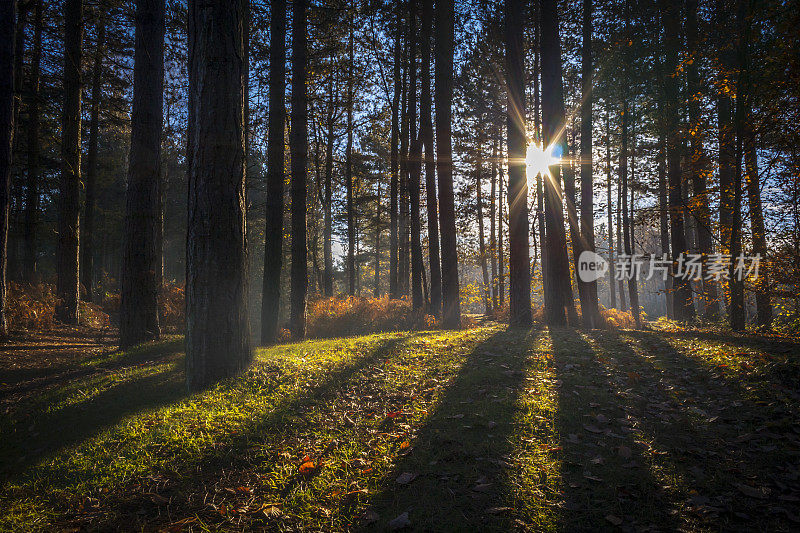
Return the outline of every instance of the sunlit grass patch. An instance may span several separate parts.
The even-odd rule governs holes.
[[[177,389],[159,407],[138,396],[135,388],[114,396],[113,391],[165,374],[181,387],[181,361],[159,362],[124,367],[108,375],[91,375],[56,391],[31,412],[32,420],[72,408],[90,420],[104,399],[127,403],[130,411],[118,421],[109,420],[109,428],[86,428],[87,437],[18,473],[9,474],[0,493],[0,529],[48,528],[54,524],[120,524],[124,520],[170,523],[177,516],[192,523],[222,524],[246,519],[343,527],[353,521],[358,502],[373,490],[395,456],[410,446],[413,425],[427,415],[426,407],[463,363],[464,353],[489,331],[430,333],[422,337],[401,333],[291,344],[259,350],[251,370],[208,391],[181,399]],[[306,458],[314,464],[309,476],[300,474],[299,468]],[[150,407],[137,413],[138,402]],[[13,431],[9,423],[3,431]]]

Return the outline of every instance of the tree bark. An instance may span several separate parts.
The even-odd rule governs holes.
[[[530,291],[528,221],[527,197],[528,193],[525,164],[526,151],[525,132],[524,51],[524,9],[522,0],[506,0],[505,14],[506,70],[507,94],[507,138],[509,169],[508,200],[509,209],[510,287],[509,297],[510,305],[510,325],[528,328],[532,322]]]
[[[280,282],[283,254],[282,249],[283,237],[285,162],[285,143],[284,132],[286,116],[285,100],[286,22],[286,0],[273,0],[271,6],[270,35],[269,110],[267,140],[267,184],[265,214],[266,223],[265,232],[265,255],[262,300],[261,329],[261,344],[269,344],[277,341],[280,301]]]
[[[244,52],[242,27],[244,11],[242,2],[190,0],[188,6],[189,96],[189,200],[188,209],[186,307],[187,311],[186,362],[187,387],[191,391],[207,388],[217,381],[241,372],[251,361],[247,302],[246,221],[243,88]]]
[[[380,261],[381,213],[381,182],[377,180],[376,187],[376,203],[374,225],[374,243],[373,247],[374,253],[374,277],[373,298],[379,298],[381,293],[380,288]]]
[[[679,95],[677,78],[680,14],[680,5],[669,0],[661,0],[662,20],[664,27],[664,71],[665,123],[667,134],[667,167],[669,191],[668,196],[670,212],[671,244],[673,255],[673,262],[678,262],[681,255],[686,256],[687,250],[684,221],[685,207],[682,197],[681,148],[681,135],[679,129]],[[673,309],[676,320],[685,321],[694,319],[694,308],[691,281],[687,278],[675,276],[673,280]],[[677,265],[672,271],[677,274]]]
[[[159,338],[160,334],[158,318],[158,279],[156,274],[158,263],[157,237],[160,188],[160,155],[163,120],[162,114],[164,67],[165,0],[139,0],[136,7],[135,22],[134,82],[131,118],[131,143],[126,201],[125,226],[123,237],[123,259],[121,276],[120,329],[120,345],[122,349],[142,342]]]
[[[485,313],[488,317],[492,312],[491,287],[487,264],[486,253],[484,219],[483,213],[482,172],[483,162],[481,154],[482,142],[478,146],[478,162],[476,170],[476,197],[479,246],[479,255],[483,284],[483,297]]]
[[[98,14],[99,19],[97,23],[97,40],[94,53],[90,110],[89,142],[86,165],[85,196],[83,227],[81,242],[81,281],[84,291],[83,295],[84,301],[93,302],[94,258],[94,217],[96,188],[97,156],[99,137],[99,118],[102,96],[102,72],[106,30],[104,12]]]
[[[686,37],[690,60],[686,62],[687,78],[689,95],[688,104],[690,128],[691,180],[693,189],[695,216],[697,224],[697,240],[698,250],[702,257],[702,265],[703,315],[706,320],[716,320],[719,316],[719,307],[716,298],[716,283],[706,276],[709,255],[713,252],[712,223],[710,214],[706,175],[706,159],[703,149],[704,134],[700,103],[702,95],[699,74],[700,50],[698,42],[697,17],[698,0],[686,0]]]
[[[491,278],[490,282],[492,306],[493,309],[497,309],[498,305],[497,252],[496,223],[496,205],[498,154],[498,144],[496,136],[493,143],[491,167],[490,190],[490,213],[489,217],[490,223],[490,235],[489,252],[491,267]]]
[[[768,271],[766,234],[760,190],[761,183],[758,169],[755,132],[751,125],[745,132],[745,151],[746,181],[753,246],[753,254],[760,256],[759,274],[755,281],[755,289],[757,314],[756,318],[758,327],[769,328],[773,319]],[[747,124],[752,124],[753,120],[751,113]]]
[[[56,291],[60,301],[56,308],[56,317],[63,322],[74,325],[78,323],[79,315],[79,222],[80,200],[81,118],[81,47],[83,32],[83,9],[82,0],[64,0],[64,101],[62,111],[62,166],[59,199],[58,239],[56,255],[57,284]]]
[[[586,250],[595,252],[594,217],[593,206],[594,198],[592,152],[592,74],[593,70],[591,45],[592,33],[591,19],[592,15],[592,0],[583,0],[582,83],[581,134],[581,234],[583,238],[582,243]],[[581,302],[584,326],[588,328],[599,328],[599,315],[597,289],[597,281],[585,283],[585,301]]]
[[[434,149],[434,138],[432,116],[431,75],[430,69],[431,57],[431,35],[433,19],[433,0],[423,0],[422,7],[421,62],[420,132],[424,149],[425,178],[430,276],[430,312],[437,318],[441,316],[442,296],[442,289],[439,238],[438,203],[436,189],[436,161]]]
[[[408,161],[408,191],[410,219],[411,289],[412,307],[419,310],[424,306],[422,283],[422,275],[423,266],[421,242],[420,189],[422,143],[421,132],[416,126],[417,118],[416,110],[417,104],[417,53],[416,10],[417,4],[416,0],[410,0],[408,5],[409,11],[409,81],[408,94],[410,147]]]
[[[440,207],[443,314],[442,312],[442,325],[446,328],[455,329],[460,327],[461,321],[455,215],[452,168],[452,126],[451,122],[453,94],[454,14],[454,0],[443,0],[437,6],[435,17],[435,89],[434,93],[438,187]]]
[[[323,214],[324,221],[323,238],[324,273],[323,277],[324,293],[326,297],[334,297],[334,282],[332,250],[332,185],[334,140],[335,136],[334,127],[334,106],[333,73],[332,71],[329,86],[329,94],[328,123],[326,147],[325,178]]]
[[[605,122],[606,128],[605,142],[606,146],[606,164],[607,186],[608,231],[609,261],[609,287],[610,297],[609,308],[616,308],[617,304],[616,295],[615,264],[614,230],[613,221],[612,177],[611,155],[610,142],[610,118],[607,109]]]
[[[345,159],[346,198],[347,220],[347,230],[348,246],[346,263],[347,267],[349,286],[349,295],[354,296],[356,289],[355,245],[356,235],[353,190],[352,155],[353,135],[353,120],[354,94],[353,87],[354,65],[354,51],[353,20],[351,20],[348,42],[348,67],[347,90],[347,139]]]
[[[502,164],[498,167],[498,181],[499,185],[498,196],[498,251],[498,279],[499,305],[501,309],[505,306],[505,252],[503,227],[504,223],[504,193],[505,183],[504,168]]]
[[[393,69],[394,91],[392,102],[392,112],[390,150],[390,250],[389,293],[391,298],[396,299],[400,296],[398,281],[399,241],[398,243],[399,219],[398,205],[399,201],[399,162],[400,110],[402,87],[401,69],[402,59],[401,55],[402,43],[402,3],[398,2],[396,6],[397,13],[396,28],[394,43],[394,62]]]
[[[574,306],[571,288],[569,262],[567,255],[563,210],[561,183],[561,170],[557,164],[550,168],[551,179],[546,179],[544,188],[546,229],[545,249],[547,257],[544,262],[548,270],[545,274],[548,281],[545,293],[545,305],[547,321],[551,325],[564,325],[568,317],[574,314]],[[565,121],[562,87],[560,42],[557,9],[557,3],[553,0],[541,0],[542,50],[542,96],[543,138],[545,146],[556,145],[562,154],[566,154],[567,150],[563,128]]]
[[[5,339],[8,334],[8,326],[6,314],[7,298],[7,249],[10,200],[10,188],[13,140],[15,129],[14,104],[14,67],[15,45],[14,39],[15,31],[16,0],[0,3],[0,339]]]
[[[26,181],[26,194],[24,220],[24,243],[23,274],[27,282],[31,283],[37,281],[37,253],[36,230],[38,224],[39,206],[39,151],[40,143],[39,138],[40,116],[40,87],[43,25],[42,16],[42,0],[36,0],[34,8],[34,39],[31,58],[28,98],[27,159],[28,171]]]
[[[290,147],[291,155],[291,218],[292,240],[290,331],[294,339],[302,339],[306,332],[307,264],[306,231],[306,203],[307,159],[308,146],[307,135],[307,97],[306,93],[307,65],[307,0],[295,0],[293,6],[292,25],[292,101]]]

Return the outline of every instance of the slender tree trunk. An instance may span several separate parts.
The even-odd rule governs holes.
[[[400,1],[396,5],[397,15],[394,45],[394,61],[393,70],[394,92],[392,102],[392,113],[390,151],[390,241],[389,252],[390,256],[389,291],[390,297],[394,299],[399,298],[398,275],[399,248],[398,238],[399,214],[398,210],[399,190],[399,162],[400,108],[402,88],[401,68],[402,60],[401,54],[402,42],[403,13]]]
[[[354,58],[353,20],[351,20],[348,42],[348,62],[347,95],[347,141],[345,159],[345,169],[347,213],[347,235],[348,239],[347,266],[350,296],[355,295],[356,281],[355,252],[355,236],[356,232],[353,193],[352,153],[353,135],[353,118],[354,96],[353,92]]]
[[[0,339],[5,339],[8,334],[8,326],[6,314],[7,298],[7,254],[12,152],[15,128],[14,105],[14,67],[15,45],[14,41],[16,0],[0,3]]]
[[[479,254],[483,284],[483,297],[485,313],[487,316],[492,314],[492,304],[490,290],[490,281],[488,271],[486,255],[485,236],[483,209],[482,179],[481,177],[483,160],[480,154],[482,146],[483,145],[479,142],[478,151],[478,164],[476,170],[476,192],[477,218],[479,234]]]
[[[591,95],[592,87],[592,51],[591,47],[592,31],[591,21],[592,13],[592,0],[583,0],[582,86],[581,129],[581,233],[585,249],[595,253],[594,216],[593,205],[594,199],[592,150],[592,99]],[[599,315],[597,289],[597,282],[593,281],[586,284],[585,291],[585,299],[582,303],[582,307],[584,326],[588,328],[599,328]]]
[[[26,281],[31,283],[37,280],[37,255],[36,228],[38,223],[39,207],[39,166],[40,86],[43,24],[42,17],[42,0],[36,0],[34,8],[34,39],[31,58],[28,100],[27,159],[28,173],[27,171],[24,223],[24,246],[23,271]]]
[[[81,281],[84,291],[84,300],[89,302],[93,301],[94,260],[94,248],[93,244],[95,199],[99,126],[99,118],[102,96],[102,89],[101,82],[106,30],[104,14],[101,10],[97,24],[97,39],[93,64],[90,110],[89,144],[87,153],[83,229],[81,241]]]
[[[499,174],[498,179],[499,186],[498,195],[498,262],[498,279],[499,305],[501,309],[505,306],[505,258],[504,235],[503,229],[504,223],[504,186],[505,179],[504,174],[504,166],[500,164],[498,170]],[[497,133],[500,134],[500,129]]]
[[[622,232],[623,227],[622,222],[622,213],[625,208],[626,210],[626,200],[622,194],[622,181],[618,179],[617,186],[616,226],[617,252],[619,254],[624,252]],[[621,310],[626,312],[629,310],[628,301],[626,298],[625,285],[624,281],[621,277],[618,281],[618,291]]]
[[[719,155],[719,188],[720,192],[719,211],[720,253],[729,255],[731,247],[731,236],[733,221],[733,187],[736,145],[733,118],[733,106],[731,97],[725,92],[721,92],[717,97],[717,112]],[[730,85],[733,81],[728,78],[734,69],[732,54],[726,48],[733,30],[727,22],[730,17],[729,1],[725,0],[716,0],[715,7],[717,38],[720,47],[718,82],[724,85]],[[729,306],[730,295],[728,282],[722,281],[723,299]]]
[[[616,295],[614,231],[613,218],[612,178],[610,140],[610,118],[607,109],[605,122],[606,128],[605,142],[606,146],[606,162],[608,219],[609,273],[609,284],[610,300],[609,304],[610,308],[617,308]]]
[[[619,202],[622,210],[622,230],[625,255],[632,261],[633,252],[632,247],[632,234],[631,230],[632,222],[629,218],[629,212],[627,204],[629,186],[628,181],[628,116],[629,112],[627,100],[623,100],[621,143],[620,162],[619,166],[620,170],[620,177],[622,189],[622,196]],[[638,288],[635,272],[629,272],[628,287],[628,293],[630,301],[630,307],[637,328],[641,327],[640,313],[638,299]]]
[[[269,344],[277,341],[280,303],[280,283],[283,254],[282,250],[283,236],[285,164],[285,141],[284,132],[286,116],[285,100],[286,22],[286,0],[273,0],[271,6],[270,40],[269,107],[267,150],[267,184],[265,214],[266,223],[265,232],[265,256],[262,297],[261,332],[261,344]]]
[[[421,309],[424,305],[422,285],[422,274],[423,266],[421,242],[420,197],[421,156],[422,148],[421,131],[417,130],[416,121],[417,93],[417,82],[416,49],[417,42],[416,29],[416,0],[409,0],[409,7],[410,49],[409,66],[409,121],[410,147],[408,166],[408,180],[410,217],[411,287],[412,305],[413,309]]]
[[[770,296],[770,290],[766,258],[768,253],[765,228],[760,189],[760,181],[758,169],[755,133],[751,125],[745,132],[745,152],[746,180],[753,245],[753,253],[761,258],[759,269],[759,274],[755,281],[755,288],[758,326],[766,328],[770,327],[773,317]],[[750,114],[748,124],[752,124],[752,114]]]
[[[510,325],[528,328],[532,322],[530,291],[528,221],[527,197],[528,193],[525,165],[526,150],[525,133],[524,64],[524,9],[522,0],[506,0],[505,24],[507,103],[506,111],[507,121],[507,138],[509,169],[508,199],[509,211],[510,281]]]
[[[186,307],[187,313],[186,356],[186,380],[189,391],[204,389],[217,381],[241,372],[251,361],[247,300],[246,230],[243,66],[244,50],[242,26],[244,19],[243,3],[218,0],[202,3],[197,0],[190,0],[188,6],[189,95],[189,192],[187,246]]]
[[[663,130],[659,133],[658,170],[658,186],[659,208],[660,238],[661,253],[667,257],[671,257],[670,246],[670,239],[668,221],[667,184],[666,159],[666,138]],[[672,278],[668,275],[664,281],[665,301],[666,314],[668,318],[673,319]]]
[[[56,309],[56,317],[63,322],[77,325],[79,317],[79,236],[81,132],[81,47],[83,32],[83,9],[82,0],[64,0],[64,102],[62,110],[62,167],[60,189],[58,233],[58,239],[56,255],[57,292],[60,302]]]
[[[374,279],[373,298],[379,298],[381,294],[380,287],[380,259],[381,213],[381,182],[377,181],[375,218],[374,241]]]
[[[293,338],[300,339],[304,337],[306,332],[307,262],[306,237],[306,223],[307,137],[307,97],[306,93],[307,65],[307,0],[295,0],[293,6],[292,25],[292,102],[290,147],[291,155],[291,220],[292,242],[290,328]]]
[[[402,297],[409,296],[410,255],[409,178],[409,139],[411,126],[410,122],[409,97],[410,88],[408,81],[409,74],[408,57],[407,47],[404,51],[404,59],[403,88],[401,96],[401,121],[400,154],[399,211],[398,223],[399,228],[398,265],[398,291]],[[409,36],[406,44],[410,44],[413,37]]]
[[[324,272],[323,277],[324,291],[325,297],[332,297],[334,293],[332,246],[332,184],[333,166],[334,134],[334,94],[332,78],[333,74],[331,72],[331,80],[329,84],[329,95],[328,122],[326,149],[325,176],[323,215],[324,220],[323,239]]]
[[[662,17],[665,31],[664,38],[665,56],[664,67],[665,124],[667,132],[667,167],[669,190],[668,196],[670,211],[671,243],[674,261],[680,261],[681,254],[685,257],[687,250],[684,221],[685,209],[682,197],[681,154],[681,135],[679,129],[679,102],[678,79],[675,74],[678,66],[678,57],[680,13],[680,5],[668,0],[662,0]],[[688,278],[675,276],[673,280],[673,308],[676,321],[686,321],[694,318],[694,309],[691,282]],[[677,267],[672,270],[677,273]]]
[[[456,238],[455,209],[453,186],[452,142],[451,125],[453,93],[454,17],[454,0],[441,0],[441,4],[437,3],[435,18],[435,113],[437,168],[440,209],[443,313],[442,320],[443,327],[455,329],[460,327],[461,321],[459,294],[458,261]]]
[[[134,82],[131,118],[131,143],[123,240],[123,257],[121,277],[120,326],[120,347],[124,348],[160,337],[158,317],[158,281],[156,273],[158,264],[157,238],[159,215],[161,143],[163,123],[164,43],[165,31],[165,0],[139,0],[136,7],[135,22]]]
[[[497,292],[498,288],[497,253],[496,222],[496,195],[498,156],[498,144],[496,136],[493,143],[491,167],[490,200],[490,234],[489,253],[491,264],[491,277],[490,284],[491,288],[492,308],[497,310],[498,304],[498,297]]]
[[[428,239],[430,274],[430,311],[436,318],[441,315],[442,296],[439,240],[438,205],[436,189],[436,165],[432,117],[431,75],[430,71],[431,55],[431,35],[433,19],[433,0],[422,0],[421,68],[420,132],[425,153],[424,157],[427,207]]]
[[[567,255],[561,185],[561,170],[557,164],[550,168],[551,179],[544,180],[547,258],[544,263],[549,271],[544,274],[548,280],[545,295],[545,305],[547,320],[550,325],[561,325],[566,323],[567,317],[575,313],[569,276],[570,270]],[[567,153],[562,127],[565,122],[562,91],[561,60],[557,7],[555,0],[541,0],[542,48],[542,88],[543,138],[545,146],[556,145],[560,147],[562,155]]]
[[[686,0],[686,33],[687,45],[691,59],[686,65],[689,95],[688,102],[691,143],[690,151],[691,155],[690,171],[694,197],[694,205],[697,228],[697,240],[698,250],[702,257],[703,317],[708,320],[716,320],[719,316],[719,307],[716,298],[716,283],[706,276],[709,255],[713,252],[712,227],[706,181],[706,160],[703,150],[704,133],[700,105],[701,101],[699,72],[700,50],[698,42],[697,23],[698,0]]]

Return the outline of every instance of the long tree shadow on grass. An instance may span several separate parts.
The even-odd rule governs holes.
[[[645,445],[636,436],[627,417],[630,406],[626,397],[620,393],[617,377],[608,372],[593,348],[576,329],[551,328],[554,362],[559,381],[555,428],[561,440],[557,454],[560,465],[559,487],[562,500],[556,504],[556,529],[566,531],[593,531],[621,526],[637,530],[675,530],[676,522],[671,511],[674,505],[662,484],[655,478],[645,455]]]
[[[340,389],[361,372],[373,367],[378,367],[389,354],[418,334],[403,334],[384,339],[374,343],[354,360],[325,372],[317,383],[307,383],[308,387],[283,398],[265,413],[254,416],[251,422],[213,438],[213,442],[188,456],[182,455],[182,450],[156,444],[153,454],[169,457],[167,473],[154,469],[149,475],[131,480],[130,486],[120,486],[100,504],[98,514],[92,517],[93,524],[112,529],[133,529],[152,528],[154,524],[173,523],[177,517],[190,517],[207,512],[218,496],[226,496],[216,488],[226,485],[229,477],[239,475],[252,476],[252,480],[244,481],[240,478],[231,482],[235,486],[251,482],[256,485],[262,473],[252,475],[252,470],[283,461],[268,445],[272,439],[292,438],[291,427],[311,425],[308,418],[319,405],[324,405],[334,397]],[[249,374],[220,385],[220,390],[231,394],[229,402],[253,386],[266,395],[283,380],[295,380],[294,376],[281,374],[273,378],[264,378],[264,372],[270,374],[277,371],[256,364]],[[103,471],[70,472],[75,479],[101,475]],[[215,512],[209,518],[214,522],[225,521],[225,516]],[[63,502],[52,502],[64,512],[68,511]],[[288,486],[282,489],[287,492],[292,488]],[[168,508],[163,504],[167,501],[171,502]]]
[[[412,451],[399,459],[390,474],[381,481],[382,490],[372,499],[373,508],[381,518],[377,524],[359,524],[368,531],[385,527],[389,521],[407,512],[413,528],[419,531],[506,531],[509,526],[508,517],[501,509],[509,505],[510,496],[505,480],[512,466],[513,436],[515,432],[519,396],[531,356],[530,350],[539,330],[509,329],[495,334],[477,345],[471,352],[411,442]]]
[[[143,345],[115,357],[92,358],[88,363],[92,368],[59,381],[57,387],[15,406],[0,418],[0,482],[12,481],[33,465],[63,449],[93,437],[127,416],[177,401],[184,395],[183,370],[179,355],[182,350],[182,341],[170,341],[161,343]]]
[[[724,379],[711,368],[680,352],[656,334],[647,332],[599,332],[592,335],[606,369],[627,401],[627,416],[639,440],[647,443],[649,459],[680,513],[683,528],[719,527],[726,530],[767,531],[791,530],[798,514],[795,458],[798,452],[796,435],[789,439],[775,433],[786,424],[786,417],[794,421],[784,431],[796,423],[796,418],[779,407],[776,415],[747,394],[741,384]]]

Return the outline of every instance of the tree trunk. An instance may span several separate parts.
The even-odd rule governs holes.
[[[412,305],[413,309],[421,309],[424,305],[422,284],[423,268],[421,241],[420,197],[420,177],[421,173],[422,133],[416,127],[417,86],[416,47],[417,43],[416,20],[416,0],[409,0],[409,27],[410,31],[409,44],[410,51],[409,58],[409,120],[410,148],[408,164],[408,178],[410,218],[411,286]]]
[[[325,178],[323,214],[324,221],[323,240],[324,272],[323,276],[324,292],[326,297],[334,297],[334,291],[332,247],[332,183],[334,139],[334,104],[333,73],[331,73],[331,80],[329,84],[329,95],[328,124],[326,148]]]
[[[293,339],[302,339],[306,332],[307,262],[306,233],[306,183],[308,142],[307,137],[307,98],[306,94],[307,64],[307,0],[295,0],[293,5],[292,24],[292,102],[290,148],[291,156],[291,225],[292,243],[290,329]]]
[[[429,260],[430,272],[430,311],[437,319],[441,314],[442,298],[441,273],[439,239],[438,203],[436,189],[436,162],[434,148],[434,140],[432,119],[431,82],[430,68],[431,58],[431,36],[433,17],[433,0],[423,0],[422,7],[421,68],[420,132],[424,149],[425,177],[427,211]]]
[[[410,121],[409,96],[409,87],[408,78],[409,74],[408,57],[408,48],[404,48],[404,67],[401,100],[401,123],[400,150],[399,215],[398,219],[399,231],[398,262],[398,290],[401,297],[409,296],[410,255],[409,178],[409,139],[411,126]],[[412,38],[409,34],[406,44],[410,44]]]
[[[499,185],[498,196],[498,244],[498,279],[499,305],[501,309],[505,306],[505,253],[503,228],[504,222],[504,184],[505,178],[503,165],[499,165],[498,172],[498,181]],[[500,135],[500,129],[497,134]]]
[[[628,181],[628,116],[629,112],[627,99],[623,95],[622,123],[620,161],[619,165],[622,195],[619,201],[622,211],[622,230],[625,254],[633,267],[632,234],[631,228],[632,222],[629,218],[629,212],[627,204],[629,186]],[[628,282],[628,293],[630,301],[630,308],[637,328],[641,327],[640,311],[638,300],[638,289],[636,277],[636,272],[630,271]]]
[[[80,199],[81,117],[81,47],[83,32],[83,9],[82,0],[64,0],[64,102],[62,110],[62,166],[59,201],[58,239],[56,257],[57,283],[57,292],[60,302],[56,309],[56,317],[63,322],[77,325],[79,317],[79,225]]]
[[[286,0],[273,0],[271,6],[270,39],[269,107],[267,150],[267,184],[265,214],[265,251],[262,299],[261,332],[261,344],[269,344],[277,341],[279,330],[278,326],[280,303],[280,283],[283,253],[284,186],[285,176],[284,166],[285,143],[284,132],[286,116],[285,98],[286,24]]]
[[[606,128],[605,142],[606,146],[606,164],[607,186],[608,232],[608,244],[609,248],[608,252],[609,260],[609,287],[610,297],[609,308],[617,308],[616,293],[615,266],[614,232],[613,219],[612,178],[611,154],[610,145],[610,118],[607,109],[605,122]]]
[[[374,279],[373,298],[379,298],[381,293],[380,288],[380,247],[381,225],[381,182],[377,180],[376,201],[374,237]]]
[[[529,328],[532,320],[530,292],[528,221],[527,197],[528,193],[525,164],[526,151],[525,130],[524,57],[524,9],[522,0],[506,0],[505,18],[507,104],[506,110],[509,171],[508,198],[509,211],[510,283],[510,325]]]
[[[452,169],[452,141],[451,124],[453,92],[454,16],[454,0],[443,0],[437,6],[435,17],[435,114],[437,166],[441,232],[442,290],[443,302],[442,325],[446,328],[459,328],[461,322],[456,235],[455,212]]]
[[[547,320],[550,325],[563,325],[574,312],[574,307],[570,282],[570,270],[567,255],[560,173],[559,165],[555,165],[550,168],[551,179],[546,179],[544,188],[546,229],[545,249],[547,258],[543,261],[549,271],[544,274],[548,280],[545,294],[545,305]],[[545,146],[555,145],[560,148],[561,154],[566,154],[566,143],[564,137],[564,132],[560,130],[565,122],[565,116],[562,91],[561,59],[557,9],[555,0],[541,0],[542,48],[542,96],[543,138]]]
[[[490,234],[489,253],[491,264],[491,277],[490,284],[491,290],[492,308],[497,310],[498,304],[498,299],[497,290],[498,286],[497,255],[496,222],[496,190],[498,159],[498,144],[496,136],[493,143],[491,167],[490,196]]]
[[[14,67],[15,45],[14,39],[16,0],[0,4],[0,339],[5,339],[8,334],[8,326],[6,314],[7,298],[7,251],[10,193],[13,139],[15,130],[14,103]]]
[[[163,122],[162,108],[163,98],[164,66],[165,0],[139,0],[136,5],[133,102],[131,116],[131,143],[126,201],[125,226],[123,237],[123,258],[121,278],[120,325],[120,345],[122,349],[142,342],[159,338],[158,305],[158,280],[156,274],[158,263],[157,236],[159,218],[158,214],[160,190],[160,153]]]
[[[34,39],[31,58],[28,100],[27,159],[27,169],[25,211],[24,218],[24,244],[23,273],[27,282],[31,283],[37,280],[37,257],[36,228],[38,223],[39,207],[39,166],[40,86],[43,24],[42,17],[42,0],[36,0],[34,8]]]
[[[355,244],[356,236],[353,190],[352,155],[353,135],[353,120],[354,94],[353,87],[354,65],[354,53],[353,23],[351,19],[348,43],[347,113],[347,141],[345,159],[347,226],[348,249],[347,254],[347,267],[349,286],[349,295],[354,296],[356,289]]]
[[[681,134],[679,130],[679,95],[677,78],[680,13],[680,5],[669,0],[662,0],[661,5],[664,30],[664,44],[665,52],[664,69],[665,125],[667,133],[667,167],[669,191],[668,196],[670,212],[671,242],[674,263],[679,261],[682,253],[685,259],[687,251],[684,222],[685,208],[682,197],[681,152]],[[688,278],[675,276],[673,280],[673,309],[676,320],[685,321],[695,318],[691,282]],[[677,266],[672,270],[677,274]]]
[[[626,210],[626,202],[622,195],[622,185],[621,180],[618,179],[617,186],[616,228],[617,250],[618,255],[624,251],[622,232],[622,213],[625,208]],[[621,277],[618,281],[618,290],[620,306],[620,309],[625,312],[629,311],[628,302],[626,298],[625,285],[624,281]]]
[[[189,0],[188,9],[189,93],[189,136],[188,159],[189,175],[186,296],[187,322],[186,345],[186,378],[189,391],[204,389],[221,379],[237,374],[245,369],[251,358],[247,304],[246,221],[243,90],[244,52],[242,26],[244,15],[242,2]]]
[[[716,298],[716,285],[712,279],[707,279],[708,257],[713,252],[712,229],[706,180],[706,160],[703,150],[704,132],[700,105],[701,101],[701,88],[699,74],[700,49],[698,44],[697,21],[698,0],[686,0],[686,33],[687,45],[691,60],[686,62],[688,88],[689,94],[688,102],[691,143],[690,153],[691,161],[690,171],[694,197],[694,205],[697,228],[697,239],[698,251],[702,256],[702,284],[704,309],[702,314],[706,320],[716,320],[719,316],[719,307]]]
[[[94,260],[94,244],[93,239],[98,142],[99,132],[99,118],[102,96],[102,67],[106,33],[104,12],[98,13],[99,19],[97,23],[97,39],[93,65],[90,110],[89,144],[87,153],[85,191],[85,199],[82,237],[80,242],[81,248],[81,281],[84,290],[83,297],[85,301],[93,302]]]
[[[398,277],[399,245],[398,241],[399,221],[398,203],[399,197],[399,149],[398,145],[400,133],[400,104],[402,89],[401,67],[402,61],[401,53],[402,45],[402,5],[399,1],[396,5],[397,15],[394,45],[394,62],[393,69],[394,91],[392,102],[392,112],[390,150],[390,241],[389,251],[390,255],[389,292],[391,298],[396,299],[400,296],[398,284]]]
[[[733,183],[735,167],[735,136],[733,120],[733,106],[731,98],[727,92],[720,92],[717,99],[718,142],[719,146],[719,187],[720,193],[719,210],[720,254],[729,255],[731,247],[731,235],[733,222]],[[727,23],[729,19],[729,2],[725,0],[717,0],[715,7],[716,23],[720,48],[727,47],[732,30]],[[718,82],[726,86],[733,81],[727,78],[734,67],[731,52],[722,49],[719,56],[720,71],[718,75]],[[729,284],[723,281],[722,286],[724,301],[729,305]]]
[[[591,21],[592,13],[592,0],[583,0],[582,86],[581,129],[581,234],[583,238],[583,244],[586,250],[595,252],[594,219],[593,204],[594,198],[592,152],[592,100],[591,96],[592,86],[592,51],[591,47],[592,31]],[[581,302],[584,326],[588,328],[599,328],[599,317],[597,287],[597,282],[593,281],[586,284],[585,291],[585,301]]]
[[[767,266],[767,251],[766,235],[760,189],[761,182],[759,176],[757,158],[755,133],[751,125],[745,132],[745,151],[746,181],[753,245],[753,254],[761,258],[758,276],[755,281],[755,287],[757,314],[757,323],[759,327],[769,328],[773,317],[770,296],[770,290]],[[748,124],[752,124],[752,114],[750,114]]]
[[[485,239],[485,232],[483,214],[483,205],[482,182],[481,176],[483,163],[481,155],[482,143],[478,144],[478,164],[476,170],[476,192],[477,218],[479,234],[479,255],[483,284],[483,297],[485,313],[487,316],[492,314],[492,304],[490,290],[490,282],[487,265]]]

